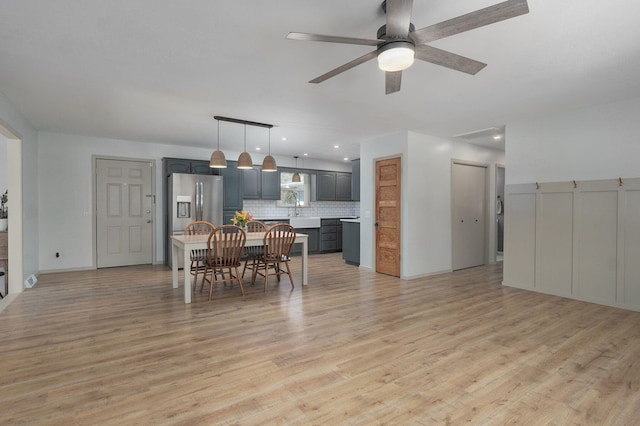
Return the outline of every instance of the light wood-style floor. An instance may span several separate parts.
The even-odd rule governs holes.
[[[260,282],[242,298],[238,288],[216,287],[212,303],[197,293],[191,306],[183,304],[183,288],[172,289],[169,268],[148,266],[41,275],[36,286],[22,294],[0,314],[0,424],[151,424],[288,424],[347,425],[394,424],[556,424],[632,425],[640,423],[640,313],[502,287],[500,264],[423,279],[404,281],[343,265],[339,254],[311,256],[308,287],[297,285],[292,293],[287,277],[264,293]],[[294,263],[294,278],[300,283],[300,266]]]

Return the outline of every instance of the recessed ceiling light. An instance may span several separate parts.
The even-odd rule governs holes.
[[[281,140],[283,141],[287,141],[287,138],[286,137],[282,137]]]
[[[348,161],[350,159],[348,157],[344,157],[344,161]]]
[[[334,145],[334,148],[337,149],[339,148],[339,145]]]
[[[256,151],[260,151],[262,149],[260,147],[256,147]]]
[[[494,136],[493,137],[494,140],[499,140],[501,139],[501,135],[496,135]]]
[[[308,156],[308,153],[304,153],[303,156]]]

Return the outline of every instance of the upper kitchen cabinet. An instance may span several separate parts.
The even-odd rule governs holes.
[[[336,184],[335,197],[336,201],[352,201],[352,174],[348,173],[336,172]]]
[[[358,159],[352,161],[352,201],[360,201],[360,160]]]
[[[227,161],[227,168],[222,169],[218,169],[223,177],[224,195],[224,201],[223,206],[224,210],[236,210],[241,211],[243,207],[243,170],[237,168],[237,161]]]
[[[261,167],[255,165],[253,169],[243,170],[243,199],[255,199],[280,200],[280,181],[279,172],[262,172]]]
[[[254,166],[254,169],[248,169],[242,170],[243,180],[243,199],[260,199],[261,189],[261,174],[260,167]]]
[[[261,172],[261,198],[271,200],[280,200],[280,172],[278,171],[276,172]]]
[[[178,158],[163,158],[163,168],[166,176],[172,173],[201,174],[214,174],[213,169],[209,167],[209,161],[203,160],[177,159]]]
[[[316,201],[351,201],[352,191],[351,192],[352,180],[351,173],[337,172],[322,171],[317,173],[316,190]]]
[[[316,191],[316,199],[319,201],[335,201],[336,197],[336,172],[317,172]]]

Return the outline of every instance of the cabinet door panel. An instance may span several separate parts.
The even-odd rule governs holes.
[[[541,291],[564,296],[572,295],[573,231],[573,192],[559,193],[545,193],[539,194],[536,227],[536,255],[535,288]]]
[[[280,172],[261,172],[261,198],[271,200],[280,200]]]
[[[243,199],[260,199],[260,186],[261,172],[259,168],[255,167],[252,169],[242,170],[243,180]]]
[[[351,173],[336,173],[336,201],[351,201],[352,197],[352,177]]]
[[[335,201],[336,197],[336,176],[335,172],[317,172],[317,201]]]
[[[237,162],[233,161],[227,161],[228,168],[220,169],[223,177],[224,193],[224,210],[242,210],[243,206],[242,196],[243,186],[243,181],[242,170],[236,168]]]

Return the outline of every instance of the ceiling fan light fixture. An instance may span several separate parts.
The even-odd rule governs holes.
[[[401,71],[408,68],[413,64],[415,56],[414,44],[404,41],[399,41],[397,42],[392,42],[382,45],[378,50],[378,65],[381,70],[392,72]]]

